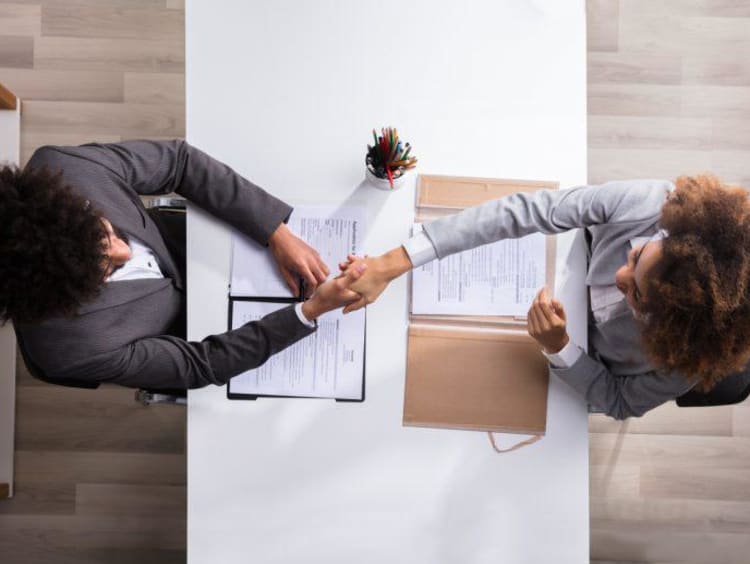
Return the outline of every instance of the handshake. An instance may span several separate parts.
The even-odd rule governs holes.
[[[313,320],[327,312],[344,307],[344,314],[358,310],[375,301],[391,281],[413,268],[405,249],[399,247],[377,257],[362,257],[350,255],[339,265],[340,275],[328,280],[329,270],[316,251],[292,233],[283,223],[270,237],[269,246],[283,277],[295,295],[300,291],[296,281],[298,275],[305,279],[308,290],[308,299],[302,304],[302,311],[307,320]]]
[[[339,266],[340,275],[328,280],[329,271],[317,252],[295,236],[282,224],[268,242],[283,276],[294,293],[299,293],[295,273],[301,275],[307,283],[309,299],[302,304],[302,314],[311,321],[327,312],[343,307],[344,314],[358,310],[375,301],[392,280],[411,270],[412,263],[403,247],[398,247],[382,255],[375,257],[349,255]],[[566,326],[566,316],[561,302],[548,297],[545,287],[537,295],[528,313],[527,320],[528,332],[543,348],[547,353],[558,353],[569,341]]]
[[[320,314],[342,307],[345,314],[358,310],[374,302],[386,288],[392,280],[411,269],[412,265],[405,251],[401,247],[378,257],[360,257],[352,254],[339,264],[340,274],[334,278],[326,281],[316,287],[310,298],[301,307],[306,318],[310,320],[317,318]]]

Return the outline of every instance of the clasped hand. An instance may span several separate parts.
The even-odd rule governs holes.
[[[330,271],[316,250],[292,233],[285,224],[281,224],[272,234],[269,239],[269,246],[281,274],[294,295],[298,295],[300,291],[298,281],[300,276],[305,282],[305,292],[308,299],[303,306],[303,312],[307,319],[312,320],[329,311],[361,301],[363,296],[350,288],[361,278],[367,268],[366,264],[355,265],[331,280],[327,280]]]
[[[557,353],[568,343],[569,339],[566,328],[566,316],[563,306],[558,300],[549,298],[545,286],[537,294],[528,312],[527,320],[528,332],[543,348],[548,353]]]

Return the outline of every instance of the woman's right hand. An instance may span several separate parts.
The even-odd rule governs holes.
[[[349,255],[346,261],[339,264],[341,272],[346,272],[351,268],[364,263],[367,267],[365,273],[355,282],[351,286],[351,290],[360,294],[361,298],[345,307],[343,311],[348,314],[376,301],[391,281],[412,268],[412,263],[402,246],[377,257],[361,257],[354,255]]]

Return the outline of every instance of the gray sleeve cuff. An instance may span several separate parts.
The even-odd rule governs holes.
[[[582,349],[572,341],[569,341],[561,350],[556,353],[547,353],[542,349],[542,353],[548,360],[553,367],[560,368],[568,368],[573,365],[583,353]]]
[[[424,232],[420,232],[406,241],[402,246],[408,255],[414,269],[436,259],[437,255],[434,245],[429,238]]]

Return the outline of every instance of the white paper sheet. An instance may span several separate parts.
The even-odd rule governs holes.
[[[360,253],[360,244],[364,236],[365,214],[364,208],[352,206],[337,208],[318,206],[300,206],[295,208],[288,223],[289,229],[318,251],[333,275],[337,272],[339,263],[350,253]],[[231,296],[286,298],[295,297],[283,279],[269,250],[236,231],[232,238],[232,273],[230,291]]]
[[[358,400],[363,399],[365,310],[359,310],[345,316],[338,310],[321,316],[318,320],[318,329],[314,334],[299,341],[290,347],[273,356],[262,366],[239,375],[232,379],[229,384],[231,393],[307,397],[316,397]],[[274,311],[289,305],[263,302],[233,301],[232,325],[233,329],[251,321],[257,320]]]
[[[522,238],[499,241],[428,263],[413,271],[411,309],[412,314],[500,316],[514,316],[525,317],[537,290],[545,284],[546,250],[545,235],[533,234]],[[415,230],[422,228],[416,224]]]

